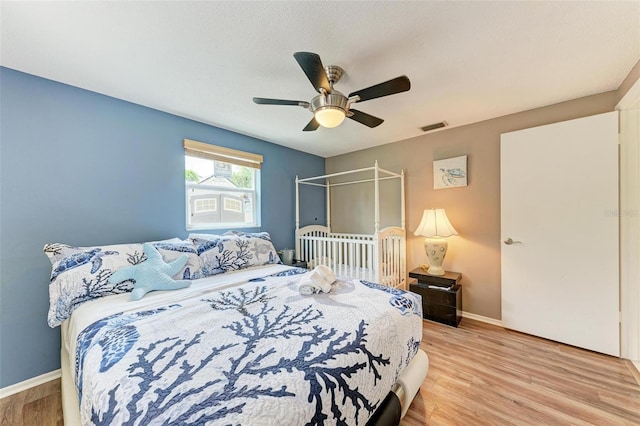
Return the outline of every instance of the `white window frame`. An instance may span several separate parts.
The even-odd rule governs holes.
[[[185,181],[185,222],[187,231],[196,230],[213,230],[222,229],[253,228],[260,227],[261,223],[260,172],[263,156],[261,155],[232,149],[186,139],[183,142],[186,156],[198,157],[215,161],[219,161],[247,167],[253,170],[253,178],[254,188],[250,189],[244,188],[232,188],[214,185],[200,185]],[[223,193],[233,194],[244,193],[250,198],[254,207],[252,223],[242,222],[234,223],[230,222],[216,223],[190,224],[189,191],[196,188],[219,191]],[[244,203],[242,203],[240,212],[244,213]],[[224,200],[221,206],[216,206],[220,209],[224,207]]]

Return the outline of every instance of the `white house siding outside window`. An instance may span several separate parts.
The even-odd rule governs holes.
[[[231,149],[185,139],[184,143],[185,153],[185,178],[186,230],[212,230],[226,228],[260,227],[260,169],[263,157],[260,155]]]

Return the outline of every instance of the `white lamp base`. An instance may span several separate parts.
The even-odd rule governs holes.
[[[429,268],[427,272],[429,275],[440,276],[444,275],[445,272],[442,266],[447,250],[448,244],[445,238],[437,237],[425,238],[425,244],[424,242],[425,249],[428,259]]]

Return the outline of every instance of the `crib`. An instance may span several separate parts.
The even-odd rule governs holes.
[[[301,179],[296,176],[296,226],[295,241],[296,259],[307,262],[309,269],[321,264],[331,267],[336,275],[377,282],[390,287],[406,289],[406,240],[404,186],[404,171],[396,173],[380,168],[377,162],[372,167]],[[374,221],[372,234],[336,233],[331,231],[331,186],[356,184],[374,181]],[[300,185],[320,186],[326,188],[327,226],[313,225],[300,227]],[[400,226],[393,226],[380,229],[380,180],[398,179],[400,183]],[[329,180],[334,177],[355,174],[360,175],[364,172],[373,173],[373,178],[334,183]]]

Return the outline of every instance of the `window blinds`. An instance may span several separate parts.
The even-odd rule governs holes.
[[[186,139],[184,139],[184,147],[186,155],[220,161],[237,165],[260,169],[263,161],[263,156],[258,154],[251,153],[218,146]]]

